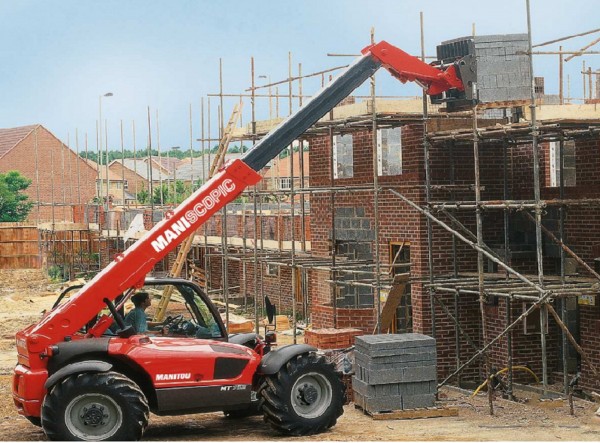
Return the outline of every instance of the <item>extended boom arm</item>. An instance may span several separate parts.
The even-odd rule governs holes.
[[[259,171],[276,156],[368,78],[382,65],[402,82],[415,81],[424,87],[428,94],[437,94],[452,89],[465,89],[453,65],[445,71],[429,65],[382,40],[382,42],[363,49],[363,54],[339,76],[319,92],[308,102],[257,143],[244,157],[229,164],[159,223],[141,239],[120,255],[82,288],[77,295],[48,314],[40,323],[18,335],[18,347],[26,347],[29,353],[42,353],[48,346],[61,341],[75,333],[104,307],[104,299],[113,300],[120,294],[132,287],[142,287],[146,275],[158,262],[209,219],[214,213],[233,200],[247,187],[257,183],[260,179]]]

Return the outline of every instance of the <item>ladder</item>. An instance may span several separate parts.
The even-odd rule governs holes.
[[[212,177],[222,166],[224,161],[227,150],[232,139],[234,130],[241,116],[243,102],[241,101],[235,105],[226,127],[225,127],[212,163],[209,170],[208,178]],[[196,233],[193,233],[183,241],[177,255],[169,274],[170,277],[177,277],[180,275],[187,258],[188,253],[191,249]],[[164,289],[155,315],[152,321],[159,322],[164,321],[167,311],[167,307],[174,289],[171,284]]]

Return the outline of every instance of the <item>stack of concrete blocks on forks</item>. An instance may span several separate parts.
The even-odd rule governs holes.
[[[415,333],[387,334],[363,336],[356,337],[355,358],[355,375],[353,379],[354,401],[356,405],[368,413],[373,413],[431,407],[435,405],[437,386],[436,341],[432,337]]]
[[[481,103],[493,107],[516,106],[529,101],[531,96],[531,73],[528,54],[528,34],[506,34],[500,35],[471,36],[445,41],[437,46],[437,55],[438,61],[447,65],[452,63],[457,59],[462,59],[461,63],[465,63],[469,67],[463,74],[463,80],[473,84],[473,88],[467,90],[467,99],[476,99]],[[452,109],[453,103],[448,103],[448,109]]]

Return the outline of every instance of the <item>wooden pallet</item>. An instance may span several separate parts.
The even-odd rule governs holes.
[[[367,411],[358,405],[354,405],[357,409],[361,409],[364,413],[370,416],[375,420],[409,419],[435,418],[442,417],[449,417],[458,416],[458,407],[441,407],[421,408],[406,410],[401,410],[381,412],[375,412]]]

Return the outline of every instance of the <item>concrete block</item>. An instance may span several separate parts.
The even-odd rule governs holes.
[[[418,382],[412,383],[399,383],[376,385],[370,385],[354,375],[352,383],[353,389],[357,392],[365,396],[372,397],[377,397],[393,395],[413,396],[415,395],[436,394],[437,390],[437,383],[433,381]]]
[[[408,333],[404,334],[383,334],[367,335],[356,337],[356,344],[369,349],[397,349],[416,348],[424,346],[435,346],[435,339],[426,335],[415,333]]]
[[[355,216],[355,212],[354,208],[336,208],[335,211],[335,216],[338,217],[353,217]]]
[[[410,348],[406,350],[400,350],[394,355],[385,354],[380,356],[374,356],[366,353],[361,349],[356,348],[355,353],[356,357],[358,360],[369,364],[375,368],[382,365],[392,364],[398,366],[414,367],[420,364],[435,364],[437,359],[436,351],[435,348],[424,348],[420,349],[416,348]],[[388,352],[386,349],[381,352]]]
[[[415,367],[420,367],[426,364],[433,364],[436,362],[429,362],[417,361],[413,362],[393,363],[379,363],[375,364],[368,360],[355,359],[356,364],[358,364],[362,367],[369,371],[400,369]]]
[[[378,362],[395,362],[426,361],[434,361],[434,357],[436,356],[436,351],[434,347],[425,347],[416,352],[416,348],[402,349],[392,350],[394,349],[380,349],[370,350],[359,346],[355,349],[369,358],[388,358],[387,361],[382,360]]]
[[[372,398],[355,392],[354,395],[354,403],[358,406],[369,412],[379,412],[399,410],[405,410],[418,408],[431,407],[435,406],[435,396],[431,394],[419,396],[410,396],[406,397],[402,396],[393,396]]]
[[[422,395],[406,395],[402,396],[402,409],[410,409],[432,407],[435,405],[435,394],[424,394]]]
[[[371,385],[397,383],[404,383],[428,381],[432,381],[437,380],[437,373],[436,366],[431,365],[411,368],[374,370],[368,370],[357,363],[355,367],[355,371],[357,378]]]
[[[355,392],[355,396],[354,401],[356,405],[369,412],[378,412],[400,410],[402,409],[402,396],[392,396],[376,398],[371,398]]]

